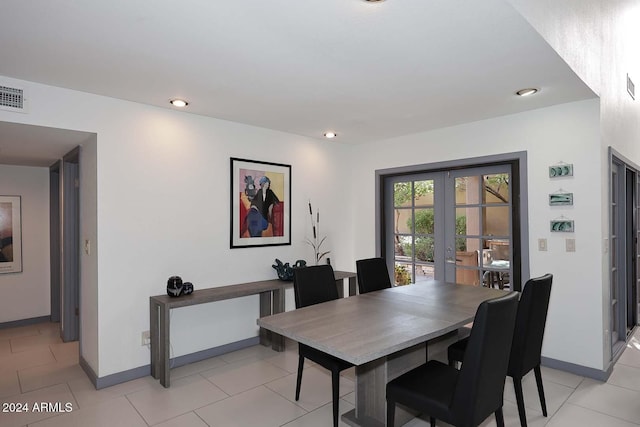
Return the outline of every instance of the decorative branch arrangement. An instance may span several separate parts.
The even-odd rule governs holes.
[[[308,204],[312,228],[313,240],[309,238],[306,238],[306,242],[312,247],[314,251],[314,255],[315,265],[318,265],[321,259],[330,253],[330,251],[326,251],[322,252],[321,247],[325,240],[326,240],[326,236],[320,238],[320,232],[319,209],[316,213],[315,218],[314,217],[312,206],[310,200]]]

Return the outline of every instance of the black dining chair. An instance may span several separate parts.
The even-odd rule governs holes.
[[[553,277],[550,273],[546,275],[528,280],[525,285],[519,303],[507,375],[512,376],[521,426],[526,427],[527,425],[522,386],[522,377],[533,369],[535,374],[537,387],[543,414],[546,418],[547,411],[541,374],[541,351]],[[463,362],[468,344],[468,339],[463,339],[451,345],[448,349],[449,364],[453,366],[456,362]]]
[[[333,270],[329,264],[294,269],[294,291],[296,308],[300,308],[337,299],[339,298]],[[299,400],[304,362],[305,358],[331,371],[332,377],[333,423],[334,427],[338,427],[339,397],[339,382],[340,372],[353,366],[352,364],[304,344],[298,343],[299,355],[295,401]]]
[[[512,292],[498,298],[485,301],[478,307],[472,329],[464,362],[460,370],[433,359],[389,382],[386,388],[387,410],[387,426],[393,427],[396,403],[408,406],[429,416],[431,427],[435,426],[436,418],[457,427],[476,427],[494,412],[498,427],[504,427],[503,408],[503,394],[519,294]]]
[[[359,293],[361,294],[374,291],[392,287],[391,281],[387,267],[386,262],[383,258],[378,257],[374,258],[362,259],[356,261],[356,269]]]

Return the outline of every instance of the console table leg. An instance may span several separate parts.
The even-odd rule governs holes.
[[[155,379],[159,379],[159,368],[158,370],[159,356],[159,319],[158,320],[160,306],[152,300],[150,302],[150,350],[151,358],[150,362],[151,368],[151,376]]]
[[[356,294],[356,277],[354,276],[351,277],[350,276],[348,280],[349,284],[349,296],[357,295]]]
[[[272,296],[270,291],[266,292],[262,292],[259,294],[260,302],[260,312],[259,316],[262,317],[268,316],[272,314]],[[263,328],[260,328],[259,331],[260,344],[266,346],[271,345],[272,337],[272,332],[267,330]]]
[[[276,289],[272,291],[273,305],[273,314],[275,314],[283,312],[285,307],[285,294],[284,289]],[[272,349],[279,352],[284,350],[285,346],[284,341],[284,337],[278,334],[272,332]]]
[[[159,355],[160,383],[167,389],[170,385],[170,323],[169,308],[165,306],[160,309],[160,325],[159,344],[160,350]]]

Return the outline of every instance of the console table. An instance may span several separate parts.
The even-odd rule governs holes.
[[[292,283],[274,279],[212,288],[195,290],[192,294],[178,297],[170,297],[166,295],[150,296],[150,339],[151,361],[151,375],[165,387],[170,387],[170,309],[184,307],[246,296],[260,294],[260,317],[283,312],[285,300],[284,293],[285,288],[292,285]],[[281,335],[259,328],[260,343],[266,346],[271,345],[274,351],[284,351],[284,339]],[[351,272],[334,271],[336,283],[340,297],[343,297],[343,279],[349,278],[349,295],[355,295],[356,289],[356,274]]]

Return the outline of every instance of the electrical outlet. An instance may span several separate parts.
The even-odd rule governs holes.
[[[144,346],[149,346],[150,344],[150,331],[143,331],[141,337],[141,345]]]

